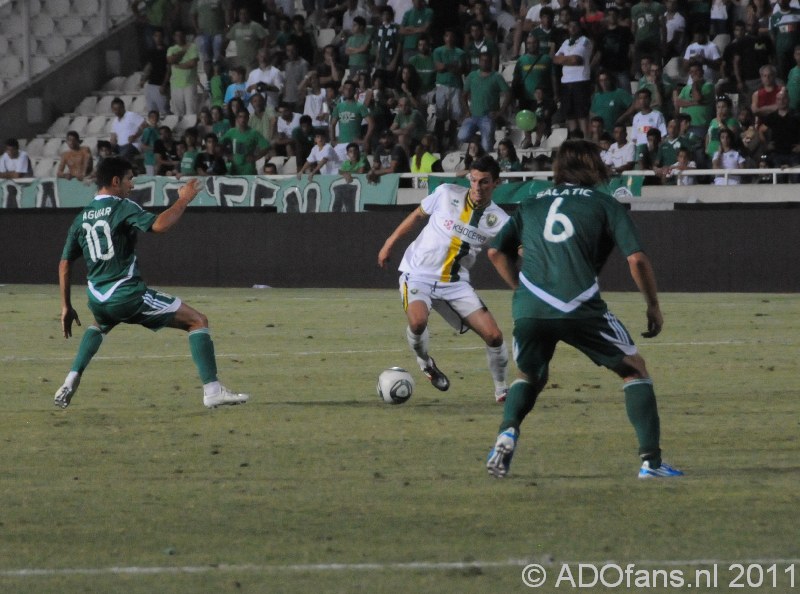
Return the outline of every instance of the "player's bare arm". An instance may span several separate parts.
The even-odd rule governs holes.
[[[658,336],[663,326],[663,317],[659,305],[655,275],[652,265],[648,257],[642,252],[636,252],[627,258],[632,278],[644,297],[647,307],[646,313],[647,319],[647,331],[642,333],[642,336],[648,338]]]
[[[391,257],[391,251],[395,243],[413,230],[422,222],[429,217],[419,206],[403,220],[394,231],[386,240],[378,255],[378,263],[380,267],[385,268]]]
[[[167,231],[178,222],[185,210],[198,194],[201,188],[201,184],[199,179],[193,178],[180,188],[177,201],[165,211],[160,214],[151,227],[151,231],[157,233],[162,233]]]
[[[516,289],[519,283],[517,271],[516,260],[505,253],[495,248],[489,248],[487,251],[487,256],[504,282],[512,289]]]
[[[73,320],[79,327],[81,324],[78,315],[71,303],[71,266],[69,260],[61,260],[59,264],[59,281],[61,300],[62,305],[61,312],[61,323],[62,329],[65,339],[72,337],[72,326]]]

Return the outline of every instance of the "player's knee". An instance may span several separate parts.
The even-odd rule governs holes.
[[[418,336],[423,334],[427,326],[427,320],[420,320],[416,319],[414,320],[409,320],[408,326],[412,333]]]
[[[484,339],[488,347],[497,347],[501,346],[504,342],[503,333],[498,329],[494,329],[496,330],[491,331],[484,336]]]
[[[644,379],[649,377],[646,367],[645,359],[637,353],[631,356],[627,356],[612,370],[626,381],[631,381],[639,379]]]
[[[195,311],[190,318],[189,323],[190,331],[193,330],[205,328],[208,328],[209,324],[208,319],[203,313]]]

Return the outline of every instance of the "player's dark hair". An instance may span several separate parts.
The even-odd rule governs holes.
[[[499,179],[500,173],[500,167],[497,161],[492,156],[487,154],[476,159],[470,166],[470,170],[476,170],[482,172],[491,174],[492,179],[495,180]]]
[[[567,183],[587,187],[593,187],[608,180],[608,174],[607,169],[600,156],[599,147],[592,142],[580,139],[565,140],[558,149],[553,165],[554,181],[556,185]]]
[[[118,157],[113,156],[103,159],[99,164],[96,173],[96,180],[98,188],[108,187],[111,186],[115,177],[122,179],[130,171],[132,171],[132,165],[128,160]]]
[[[17,139],[13,138],[10,138],[6,140],[5,145],[6,147],[19,148],[19,143]]]

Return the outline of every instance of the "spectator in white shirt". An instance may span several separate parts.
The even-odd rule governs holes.
[[[715,169],[725,169],[729,170],[742,168],[745,162],[744,157],[733,147],[734,139],[734,133],[730,130],[726,128],[720,130],[719,136],[720,146],[719,150],[714,154],[712,161],[712,167]],[[719,175],[714,178],[714,185],[737,185],[741,183],[741,176],[728,175],[727,178],[723,175]]]
[[[259,66],[250,72],[248,76],[246,92],[251,94],[257,92],[262,93],[267,100],[267,104],[273,108],[277,108],[284,88],[284,75],[279,69],[272,65],[269,50],[265,48],[259,49],[257,55]]]
[[[667,135],[666,122],[662,113],[651,108],[652,94],[649,89],[643,88],[636,92],[636,101],[640,110],[633,116],[632,127],[633,141],[636,146],[640,147],[647,144],[647,132],[652,128],[657,128],[663,137]]]
[[[279,117],[275,119],[275,134],[273,135],[275,147],[277,155],[294,156],[294,148],[292,140],[292,133],[295,128],[299,127],[302,114],[293,112],[291,108],[285,104],[281,104],[278,109],[278,113]]]
[[[719,71],[721,60],[721,55],[717,46],[708,39],[708,31],[700,25],[694,32],[693,41],[686,49],[683,58],[683,65],[687,70],[693,64],[700,64],[703,68],[704,79],[709,82],[715,82]],[[690,76],[686,83],[690,85],[693,83]]]
[[[561,86],[561,107],[570,132],[578,127],[586,138],[589,133],[588,125],[592,93],[590,62],[592,54],[592,42],[582,32],[580,24],[575,21],[571,21],[568,26],[569,37],[563,43],[553,58],[553,63],[562,67]]]
[[[315,145],[311,150],[302,169],[298,171],[297,178],[300,179],[303,174],[308,172],[308,181],[311,182],[314,175],[318,173],[324,175],[338,175],[339,168],[341,161],[338,155],[328,141],[328,132],[324,129],[317,129],[315,135]]]
[[[0,179],[14,179],[32,176],[32,167],[29,157],[25,151],[20,150],[18,140],[14,138],[9,138],[5,144],[5,151],[0,158]]]
[[[111,144],[119,156],[130,161],[139,155],[141,145],[138,140],[147,125],[145,118],[139,114],[125,109],[125,104],[119,97],[115,97],[111,104],[111,109],[115,117],[112,121],[112,132],[110,138]]]
[[[635,144],[627,140],[627,128],[623,125],[616,125],[613,130],[613,134],[615,141],[609,148],[608,153],[608,158],[611,163],[609,167],[611,175],[615,176],[620,175],[623,171],[633,169],[636,157]]]

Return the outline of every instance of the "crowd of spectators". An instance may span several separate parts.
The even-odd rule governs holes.
[[[569,137],[589,138],[599,145],[612,174],[635,168],[654,171],[645,183],[692,183],[677,172],[693,168],[791,167],[800,164],[800,6],[797,0],[712,0],[638,0],[438,0],[304,0],[305,15],[295,11],[295,0],[156,0],[137,12],[143,62],[142,80],[148,117],[128,111],[122,101],[115,100],[111,151],[139,160],[148,173],[164,175],[254,174],[261,157],[294,156],[299,174],[366,172],[372,181],[388,173],[436,171],[446,153],[465,149],[464,166],[479,153],[497,153],[506,172],[548,167],[546,159],[532,159],[527,149],[545,148],[554,126],[566,127]],[[197,115],[197,123],[178,138],[159,121],[166,114]],[[71,157],[59,165],[59,176],[82,166],[80,138],[70,139]],[[534,130],[515,131],[514,114],[523,108],[535,112],[538,121]],[[738,183],[750,180],[731,175],[714,177],[714,183]]]

